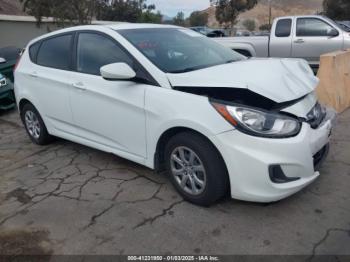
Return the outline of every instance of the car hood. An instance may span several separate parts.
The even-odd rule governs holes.
[[[169,81],[173,87],[205,87],[236,88],[247,89],[272,100],[278,103],[281,103],[298,99],[314,91],[319,82],[318,78],[314,76],[313,72],[306,61],[301,59],[249,59],[228,64],[221,65],[185,73],[175,74],[167,74]]]

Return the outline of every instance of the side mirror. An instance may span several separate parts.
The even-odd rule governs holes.
[[[126,80],[131,79],[136,77],[136,73],[135,72],[128,64],[124,63],[115,63],[107,65],[106,65],[100,68],[101,75],[104,79],[109,80]]]
[[[7,62],[5,58],[0,57],[0,64],[6,63]]]
[[[338,30],[337,30],[333,28],[328,32],[328,36],[331,37],[335,37],[339,36],[339,34]]]

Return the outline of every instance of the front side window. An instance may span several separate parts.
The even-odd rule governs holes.
[[[180,73],[192,71],[214,66],[246,59],[245,57],[232,50],[221,45],[194,31],[186,29],[170,28],[149,28],[145,29],[133,29],[119,30],[117,31],[133,45],[156,66],[163,71],[169,73]]]
[[[320,36],[328,36],[331,31],[334,28],[327,23],[319,19],[315,18],[299,18],[297,21],[297,36],[302,37],[307,36],[305,37]]]
[[[276,34],[275,32],[276,37],[289,37],[291,33],[292,19],[282,19],[277,22],[276,30]]]
[[[72,35],[63,35],[52,38],[43,41],[37,55],[37,64],[48,67],[64,70],[70,70],[71,52],[71,45]]]
[[[91,33],[80,33],[78,38],[77,57],[77,71],[83,73],[96,75],[100,75],[100,68],[104,66],[109,64],[123,62],[128,64],[132,67],[132,60],[115,42],[108,38],[99,34]]]

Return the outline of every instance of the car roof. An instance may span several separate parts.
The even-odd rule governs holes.
[[[179,28],[178,26],[170,25],[155,24],[143,23],[119,23],[117,24],[103,25],[110,28],[114,30],[135,29],[141,29],[160,28]]]
[[[285,16],[277,17],[277,19],[295,18],[327,18],[327,17],[320,15],[298,15],[294,16]]]
[[[110,23],[112,24],[104,23],[98,23],[100,24],[86,25],[70,27],[58,30],[38,37],[29,42],[29,45],[46,38],[65,33],[76,32],[74,31],[85,30],[92,30],[107,29],[105,28],[111,29],[117,31],[117,30],[136,29],[150,29],[154,28],[155,29],[160,28],[158,29],[165,28],[182,28],[182,27],[171,25],[156,24],[142,23]]]
[[[279,20],[284,19],[306,18],[316,18],[326,20],[326,21],[334,26],[339,27],[339,24],[338,24],[333,20],[326,16],[320,15],[300,15],[296,16],[287,16],[275,18]]]

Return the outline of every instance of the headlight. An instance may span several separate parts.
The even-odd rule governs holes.
[[[1,80],[0,78],[0,87],[6,86],[7,85],[7,81],[6,78],[2,78]]]
[[[215,103],[212,103],[215,109],[229,122],[239,130],[247,134],[261,137],[276,138],[284,138],[296,136],[300,132],[301,128],[301,123],[297,120],[293,118],[279,114],[275,113],[265,112],[259,110],[238,106],[232,106]]]

